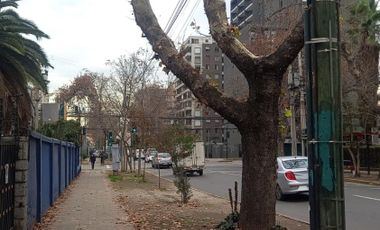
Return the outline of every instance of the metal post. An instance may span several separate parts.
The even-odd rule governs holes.
[[[345,230],[344,200],[342,146],[342,121],[341,98],[341,90],[339,66],[339,28],[338,1],[330,0],[308,0],[308,10],[305,22],[306,61],[308,66],[307,93],[308,111],[309,175],[310,197],[310,226],[312,230],[330,229]]]

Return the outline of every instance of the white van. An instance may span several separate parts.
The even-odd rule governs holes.
[[[195,172],[197,172],[201,177],[203,174],[203,170],[205,166],[205,153],[204,142],[194,142],[194,147],[190,156],[183,159],[181,163],[183,164],[185,172],[193,174]]]

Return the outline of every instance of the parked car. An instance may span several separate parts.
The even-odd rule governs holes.
[[[152,160],[152,168],[161,168],[162,166],[167,167],[171,167],[172,165],[172,159],[170,154],[168,153],[157,153],[157,154]]]
[[[148,153],[145,157],[145,162],[147,163],[152,162],[153,158],[157,155],[158,152],[156,151],[152,151]]]
[[[154,148],[148,148],[145,154],[145,162],[148,163],[152,161],[152,157],[157,154],[157,150]]]
[[[134,160],[138,160],[140,157],[142,160],[146,160],[145,159],[144,149],[136,149],[135,155],[134,156]]]
[[[280,200],[284,199],[286,195],[293,194],[307,193],[309,191],[308,176],[308,161],[307,157],[295,156],[285,156],[283,157],[277,157],[277,181],[276,190],[275,195],[276,193],[276,199]]]

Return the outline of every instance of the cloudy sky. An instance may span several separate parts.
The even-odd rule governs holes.
[[[109,70],[105,65],[106,60],[113,60],[123,54],[128,54],[136,51],[139,47],[148,48],[147,40],[141,37],[141,29],[136,25],[132,12],[132,8],[128,0],[112,0],[108,1],[92,0],[21,0],[19,4],[18,12],[23,17],[34,21],[43,31],[49,35],[50,39],[45,39],[39,42],[47,54],[55,69],[49,70],[49,78],[50,82],[49,89],[51,93],[61,86],[68,83],[84,69],[108,74]],[[197,24],[201,26],[201,32],[208,33],[207,22],[203,7],[203,0],[188,0],[185,10],[180,16],[169,35],[177,42],[182,40],[187,36],[195,33],[189,25],[192,20],[196,20]],[[152,6],[160,23],[164,28],[179,0],[151,0]],[[194,15],[190,14],[194,7]]]

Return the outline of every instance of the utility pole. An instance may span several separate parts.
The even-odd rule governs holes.
[[[305,24],[305,48],[308,77],[307,82],[308,133],[309,175],[310,199],[310,226],[312,230],[323,230],[327,229],[344,230],[345,226],[344,199],[342,147],[342,122],[341,93],[339,53],[339,25],[338,0],[307,0],[307,10]]]

